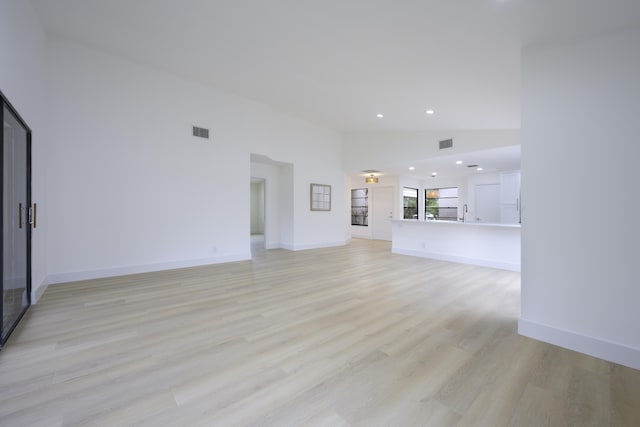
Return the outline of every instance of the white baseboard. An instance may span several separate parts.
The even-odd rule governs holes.
[[[352,233],[351,237],[353,238],[360,239],[369,240],[373,240],[373,237],[369,234],[362,234]]]
[[[38,301],[42,296],[46,290],[49,284],[47,278],[45,277],[42,281],[37,287],[33,288],[33,285],[32,288],[31,296],[32,300],[32,304],[36,304]]]
[[[200,266],[207,265],[230,262],[249,260],[251,259],[251,253],[235,254],[208,258],[143,265],[111,268],[96,270],[62,273],[57,273],[48,275],[46,280],[47,284],[55,284],[110,277],[150,272]]]
[[[369,236],[359,235],[352,235],[352,239],[369,240],[374,240],[373,237]]]
[[[392,253],[419,257],[451,262],[475,265],[512,271],[520,272],[521,268],[520,264],[515,264],[496,261],[483,259],[460,257],[420,251],[397,248],[392,248]]]
[[[319,244],[305,245],[296,245],[279,243],[266,246],[266,249],[283,249],[293,251],[312,249],[316,249],[332,247],[345,246],[351,241],[351,237],[349,239],[342,241],[323,243]]]
[[[327,248],[332,247],[344,246],[349,242],[342,240],[344,241],[329,242],[317,244],[301,245],[281,245],[281,248],[294,251],[315,249]]]
[[[518,322],[518,333],[524,336],[590,355],[596,357],[625,366],[640,370],[640,349],[630,347],[617,343],[615,343],[557,328],[520,318]]]

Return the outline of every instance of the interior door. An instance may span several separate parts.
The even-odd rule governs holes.
[[[30,305],[30,254],[31,220],[32,216],[30,196],[30,130],[6,100],[2,97],[2,194],[2,305],[0,309],[2,321],[0,341],[0,347],[4,344]]]
[[[475,188],[475,203],[476,213],[475,218],[476,222],[489,223],[500,223],[500,184],[478,184]]]
[[[373,239],[392,241],[392,231],[391,220],[393,217],[393,187],[374,187],[372,193],[373,210],[372,227],[372,233]]]

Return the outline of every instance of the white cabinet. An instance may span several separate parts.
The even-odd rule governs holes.
[[[513,172],[505,172],[501,173],[500,182],[500,217],[501,223],[514,224],[519,224],[521,217],[520,206],[521,208],[520,189],[520,171],[515,171]]]

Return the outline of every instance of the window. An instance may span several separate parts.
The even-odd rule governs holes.
[[[362,189],[351,189],[351,224],[361,226],[368,226],[368,191],[367,187]]]
[[[445,188],[425,189],[425,220],[443,220],[458,221],[458,187],[452,187],[450,188]]]
[[[403,187],[403,197],[404,219],[418,219],[418,188]]]

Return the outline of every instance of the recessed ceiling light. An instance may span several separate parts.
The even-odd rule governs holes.
[[[484,170],[483,169],[482,167],[479,167],[475,170],[480,171]]]
[[[385,116],[381,113],[379,113],[375,115],[377,116],[375,117],[379,118],[383,118]]]
[[[437,176],[437,172],[432,172],[431,176],[433,177]]]
[[[460,165],[464,162],[460,160],[456,161],[457,166],[458,165]]]
[[[435,111],[432,109],[428,109],[424,112],[428,115],[432,115],[435,114]]]
[[[414,166],[410,166],[409,169],[410,170],[412,171],[416,169],[415,168]]]

